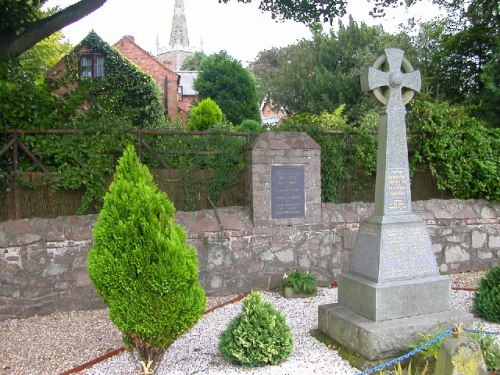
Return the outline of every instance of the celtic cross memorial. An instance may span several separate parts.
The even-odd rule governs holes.
[[[448,278],[440,275],[425,222],[412,212],[405,116],[406,112],[405,106],[421,88],[420,72],[414,70],[401,49],[388,48],[373,64],[361,73],[361,88],[370,94],[380,106],[380,124],[378,132],[377,167],[374,214],[360,224],[348,271],[339,275],[338,303],[319,307],[319,327],[321,331],[347,347],[369,359],[388,357],[411,344],[409,326],[422,332],[437,324],[454,322],[460,313],[450,310],[450,282]],[[465,322],[470,321],[470,316],[461,316]],[[407,327],[400,332],[401,325]]]

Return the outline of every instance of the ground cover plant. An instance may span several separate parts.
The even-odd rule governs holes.
[[[287,287],[292,287],[296,293],[300,293],[311,294],[317,292],[317,280],[316,275],[309,272],[302,272],[294,270],[289,274],[285,273],[283,278],[280,283],[281,290]]]
[[[88,273],[100,296],[109,307],[109,317],[122,333],[125,345],[135,350],[139,360],[147,364],[150,370],[154,370],[158,365],[166,348],[178,337],[198,321],[204,310],[206,298],[204,291],[198,281],[198,262],[195,250],[187,244],[184,229],[174,223],[175,208],[166,195],[158,190],[148,169],[139,162],[133,146],[129,145],[119,161],[114,178],[104,199],[104,204],[93,231],[93,245],[88,256]]]
[[[289,357],[293,347],[291,330],[288,326],[282,313],[278,311],[269,303],[264,301],[261,292],[253,292],[244,299],[241,313],[229,323],[226,329],[219,338],[219,351],[224,359],[236,364],[251,367],[269,365],[276,365]]]

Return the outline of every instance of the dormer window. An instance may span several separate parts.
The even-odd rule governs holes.
[[[80,74],[81,78],[87,78],[104,77],[104,56],[100,53],[86,53],[80,55],[79,66],[80,64]]]

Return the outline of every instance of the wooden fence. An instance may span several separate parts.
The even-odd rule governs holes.
[[[2,175],[0,170],[0,221],[15,219],[37,217],[52,217],[76,214],[80,206],[84,190],[54,190],[52,182],[54,175],[22,141],[20,135],[61,135],[78,134],[78,129],[29,130],[15,129],[12,130],[0,130],[0,135],[8,141],[3,145],[0,141],[0,162],[11,162],[11,173]],[[217,201],[213,202],[208,198],[210,194],[208,182],[212,177],[215,171],[207,170],[192,170],[188,172],[170,168],[165,162],[161,153],[153,148],[143,137],[148,136],[212,136],[220,134],[213,132],[201,132],[150,130],[133,130],[129,132],[136,136],[137,151],[139,155],[146,154],[158,164],[160,169],[151,169],[156,183],[162,191],[166,192],[179,211],[217,207],[240,206],[246,204],[245,187],[246,176],[244,171],[232,177],[234,183],[220,191]],[[444,199],[451,198],[451,193],[437,189],[435,180],[426,167],[420,167],[412,177],[412,200],[423,200],[435,198]],[[341,191],[339,203],[355,201],[374,202],[374,180],[361,192],[353,190],[348,181]],[[40,172],[20,172],[19,163],[20,153],[24,153]],[[249,133],[230,132],[228,136],[244,137],[246,146],[250,140]],[[11,159],[7,160],[8,151],[11,151]],[[339,132],[329,132],[335,135]]]

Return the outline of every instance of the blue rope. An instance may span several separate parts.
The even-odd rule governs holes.
[[[409,358],[415,354],[419,352],[454,332],[454,329],[451,328],[429,341],[409,352],[401,356],[390,361],[359,373],[356,375],[367,375],[383,369],[390,366]]]
[[[474,329],[466,329],[465,331],[467,332],[483,334],[489,334],[496,335],[500,334],[500,332],[489,331],[485,331]]]

